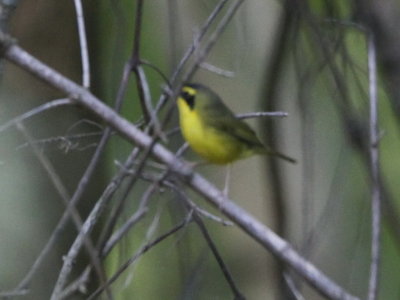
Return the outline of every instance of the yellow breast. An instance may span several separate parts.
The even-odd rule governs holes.
[[[208,125],[204,122],[196,110],[192,110],[183,99],[178,98],[178,104],[180,119],[180,125],[183,136],[193,150],[205,159],[210,162],[218,164],[226,164],[242,157],[243,153],[242,145],[228,135],[224,134]]]

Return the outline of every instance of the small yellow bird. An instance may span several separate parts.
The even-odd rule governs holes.
[[[292,163],[296,162],[294,159],[265,147],[257,137],[255,133],[247,123],[235,117],[234,113],[225,105],[217,94],[204,85],[191,83],[184,85],[177,101],[180,118],[180,125],[183,136],[194,151],[209,162],[217,164],[225,164],[257,154],[265,154],[277,156]]]

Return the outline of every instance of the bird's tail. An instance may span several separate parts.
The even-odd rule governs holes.
[[[273,156],[275,156],[284,160],[291,163],[296,164],[297,162],[297,160],[293,158],[279,152],[273,150],[267,149],[266,150],[267,154]]]
[[[293,158],[278,152],[272,152],[271,154],[278,157],[291,163],[296,164],[297,162],[297,160]]]
[[[253,155],[254,153],[254,152],[259,154],[266,155],[275,156],[284,160],[291,163],[296,164],[297,162],[297,160],[291,157],[274,150],[270,149],[270,148],[260,144],[260,146],[255,149],[252,150],[254,150]]]

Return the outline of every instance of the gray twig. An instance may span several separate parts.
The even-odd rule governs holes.
[[[76,13],[78,29],[80,45],[81,56],[82,66],[82,85],[86,88],[90,89],[90,64],[89,60],[87,40],[85,26],[84,16],[83,11],[82,4],[81,0],[74,0],[75,9]]]
[[[179,230],[188,224],[191,220],[192,216],[191,212],[185,219],[185,220],[157,238],[140,248],[132,257],[128,259],[108,281],[105,285],[98,288],[91,296],[87,298],[87,300],[96,299],[99,294],[106,288],[116,280],[117,280],[122,273],[133,263],[145,253],[153,247]]]
[[[381,193],[379,179],[379,141],[378,112],[377,77],[376,76],[377,72],[376,63],[376,54],[374,37],[372,33],[367,36],[368,42],[368,60],[370,104],[370,124],[369,131],[370,143],[369,148],[370,158],[371,188],[372,227],[371,250],[371,258],[370,273],[368,291],[368,300],[375,300],[377,296],[378,292],[379,267],[380,255],[381,218]]]
[[[223,260],[221,255],[220,254],[205,225],[201,218],[195,213],[194,213],[193,217],[195,222],[199,228],[202,234],[213,254],[219,266],[235,297],[235,300],[244,300],[245,298],[240,291],[235,282],[232,275],[231,274]]]
[[[235,116],[240,119],[254,118],[263,117],[287,117],[289,114],[286,112],[277,111],[273,112],[254,112],[238,114]]]
[[[11,127],[16,125],[21,122],[38,114],[47,111],[47,110],[61,106],[73,104],[73,100],[66,98],[62,98],[64,99],[57,99],[47,103],[43,104],[12,119],[0,126],[0,133],[6,130]]]
[[[82,221],[75,207],[80,196],[79,193],[79,186],[71,200],[65,188],[54,169],[51,163],[40,152],[35,144],[31,144],[35,153],[50,177],[57,190],[60,194],[66,205],[65,211],[45,246],[42,250],[32,266],[28,272],[19,284],[16,290],[21,290],[28,287],[34,275],[39,269],[41,265],[58,238],[61,236],[61,233],[71,215],[75,225],[80,232],[82,228]],[[102,268],[95,250],[92,243],[89,238],[85,236],[84,242],[87,248],[94,266],[101,280],[104,279],[103,276]],[[98,160],[96,153],[92,159],[92,164],[90,164],[81,181],[80,185],[87,182],[88,178],[88,172],[90,173],[94,167],[93,162]],[[29,141],[31,140],[30,136],[21,123],[17,126],[23,133]],[[100,142],[99,148],[101,148],[101,144]]]

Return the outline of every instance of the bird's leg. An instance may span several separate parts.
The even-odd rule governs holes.
[[[228,164],[226,170],[225,179],[225,183],[224,187],[223,192],[224,197],[228,198],[229,187],[230,179],[231,168],[231,164]]]

